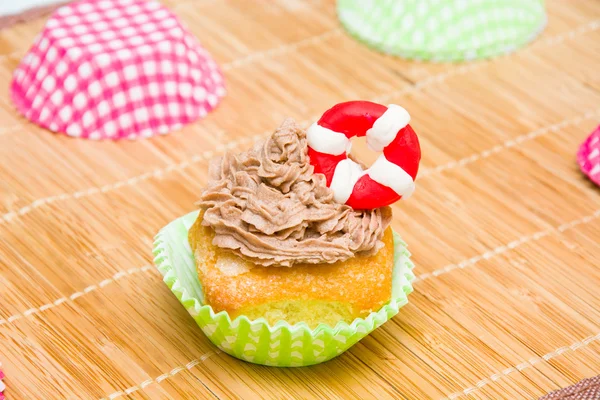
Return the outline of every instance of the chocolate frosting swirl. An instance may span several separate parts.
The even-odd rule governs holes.
[[[306,132],[297,126],[293,120],[287,119],[271,137],[247,152],[236,155],[229,154],[211,161],[209,182],[198,205],[204,210],[203,225],[212,227],[215,232],[213,244],[221,248],[228,249],[245,259],[262,266],[292,266],[296,263],[332,263],[346,260],[358,254],[373,255],[383,246],[381,239],[391,220],[391,209],[356,210],[334,201],[332,191],[327,187],[324,175],[313,173],[313,167],[309,162]]]

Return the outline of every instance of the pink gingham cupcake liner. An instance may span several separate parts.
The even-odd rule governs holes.
[[[0,400],[4,400],[5,398],[4,394],[3,393],[6,388],[5,384],[3,382],[4,377],[5,379],[5,374],[3,373],[1,369],[0,370]],[[0,362],[0,368],[2,364]]]
[[[578,156],[577,156],[579,165],[583,173],[588,176],[591,181],[600,186],[600,125],[592,133],[581,145],[578,152]]]
[[[14,73],[11,89],[11,97],[19,112],[32,122],[51,131],[89,139],[112,139],[148,137],[180,129],[183,125],[203,117],[216,106],[225,92],[222,73],[210,55],[182,25],[175,15],[155,1],[135,0],[82,0],[59,8],[47,22],[43,30]]]

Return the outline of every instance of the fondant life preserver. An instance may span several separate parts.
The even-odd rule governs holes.
[[[412,194],[415,187],[414,181],[417,174],[421,155],[419,141],[413,129],[409,124],[410,116],[404,108],[396,105],[385,106],[367,101],[351,101],[336,105],[324,113],[322,117],[307,130],[308,150],[311,164],[315,167],[315,172],[324,174],[337,202],[346,204],[356,209],[371,209],[389,205]],[[375,163],[369,168],[365,170],[356,162],[348,158],[351,146],[351,138],[366,136],[368,146],[373,150],[382,153]]]

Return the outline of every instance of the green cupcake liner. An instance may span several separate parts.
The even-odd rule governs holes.
[[[338,17],[346,30],[361,41],[382,52],[410,59],[425,60],[444,62],[449,61],[460,61],[489,58],[514,51],[533,40],[545,27],[547,19],[543,0],[385,0],[337,0]]]
[[[242,360],[262,365],[286,367],[308,366],[329,360],[344,352],[364,337],[398,313],[399,309],[408,303],[407,295],[413,291],[411,282],[416,278],[412,272],[414,267],[405,244],[398,235],[394,232],[395,260],[392,287],[392,300],[378,311],[373,312],[364,319],[358,318],[351,323],[341,322],[334,327],[322,324],[312,330],[304,322],[292,325],[282,320],[271,326],[263,317],[252,321],[242,315],[232,320],[226,312],[215,313],[211,306],[204,304],[204,296],[202,287],[197,275],[194,256],[188,241],[188,231],[195,221],[198,215],[197,211],[175,220],[162,229],[155,238],[154,248],[155,264],[163,276],[163,280],[191,315],[207,337],[221,350]]]

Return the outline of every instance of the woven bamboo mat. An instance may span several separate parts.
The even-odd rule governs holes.
[[[55,136],[22,120],[6,99],[11,73],[44,22],[40,19],[0,32],[0,357],[7,376],[8,399],[134,399],[257,398],[532,399],[600,372],[600,192],[579,173],[575,160],[576,147],[600,120],[600,2],[593,0],[548,0],[549,26],[536,42],[515,54],[492,61],[460,65],[437,65],[404,61],[379,55],[348,38],[336,23],[334,1],[166,0],[224,67],[229,93],[220,108],[203,121],[170,136],[135,142],[98,143]],[[400,103],[411,112],[425,158],[414,198],[395,206],[394,228],[401,233],[413,252],[418,278],[410,302],[394,319],[335,360],[319,366],[297,369],[275,369],[247,364],[215,351],[151,266],[151,238],[165,223],[192,210],[206,179],[207,159],[228,149],[244,149],[278,125],[286,115],[308,124],[333,104],[350,98]],[[358,145],[357,157],[368,160],[371,155]]]

